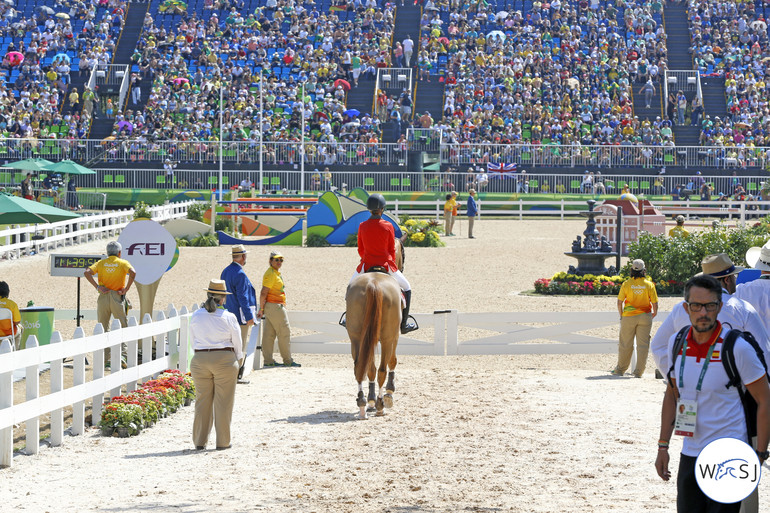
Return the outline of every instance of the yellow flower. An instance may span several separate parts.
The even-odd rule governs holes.
[[[413,234],[410,237],[413,242],[419,243],[422,242],[425,238],[425,234],[421,232],[417,232]]]
[[[417,221],[413,219],[409,219],[405,222],[405,226],[407,227],[411,227],[414,226],[417,222]]]

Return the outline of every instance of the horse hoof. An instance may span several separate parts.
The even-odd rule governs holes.
[[[387,408],[392,408],[393,406],[393,398],[392,394],[385,394],[383,398],[384,406]]]
[[[366,407],[366,411],[369,413],[371,413],[377,410],[376,409],[374,406],[375,405],[373,405]]]
[[[370,408],[374,408],[375,404],[375,400],[374,399],[370,399],[369,401],[368,399],[368,407]]]
[[[362,406],[360,409],[359,414],[359,420],[365,420],[367,419],[367,415],[365,407]]]
[[[383,410],[378,410],[375,415],[377,417],[381,417],[385,415]]]

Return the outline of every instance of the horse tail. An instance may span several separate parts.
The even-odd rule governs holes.
[[[366,288],[366,298],[363,323],[362,335],[358,353],[358,357],[355,363],[355,375],[356,379],[360,384],[366,374],[374,355],[374,351],[378,341],[381,327],[383,294],[382,290],[378,284],[377,280],[370,280]]]

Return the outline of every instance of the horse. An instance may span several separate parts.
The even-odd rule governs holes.
[[[357,277],[350,285],[346,295],[347,313],[346,327],[351,343],[351,350],[354,363],[354,372],[358,387],[357,403],[360,419],[367,419],[366,407],[376,407],[376,416],[384,416],[384,408],[391,408],[393,404],[394,382],[394,370],[397,364],[396,349],[399,337],[402,311],[401,290],[395,279],[384,272],[367,272]],[[381,345],[381,357],[377,373],[378,393],[375,398],[375,372],[374,353],[378,341]],[[403,271],[404,254],[401,240],[396,238],[396,265]],[[365,374],[368,374],[369,384],[368,398],[364,399],[362,383]],[[382,390],[387,372],[388,379],[385,396]]]

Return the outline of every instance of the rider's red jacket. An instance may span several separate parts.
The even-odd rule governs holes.
[[[361,258],[361,262],[357,268],[357,272],[362,272],[374,266],[385,266],[392,272],[398,271],[395,262],[395,231],[393,225],[389,222],[380,218],[371,218],[359,224],[358,237],[358,251]]]

